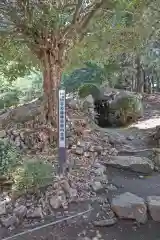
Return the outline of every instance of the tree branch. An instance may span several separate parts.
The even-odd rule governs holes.
[[[100,0],[102,1],[92,6],[88,13],[84,16],[79,24],[81,30],[86,30],[86,28],[89,24],[90,21],[94,16],[98,10],[102,7],[105,2],[106,4],[106,0]]]
[[[79,21],[81,7],[82,7],[83,0],[78,0],[78,3],[77,3],[75,12],[73,16],[72,24],[76,24],[77,21]]]
[[[76,10],[73,17],[73,21],[67,26],[65,28],[62,33],[62,36],[63,34],[64,38],[68,38],[73,37],[74,34],[77,39],[77,34],[80,35],[81,35],[81,39],[83,34],[84,36],[86,33],[87,26],[88,26],[90,21],[101,7],[102,7],[105,2],[106,4],[106,0],[102,0],[98,3],[94,3],[97,1],[95,0],[93,4],[91,4],[85,8],[83,12],[81,12],[82,4],[82,0],[79,0]],[[76,17],[79,16],[78,21],[77,21]],[[83,13],[84,11],[84,15]]]

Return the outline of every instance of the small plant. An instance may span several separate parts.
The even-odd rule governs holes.
[[[53,181],[53,168],[51,164],[47,163],[46,163],[42,160],[36,159],[38,160],[30,160],[24,163],[23,165],[19,166],[13,174],[14,184],[14,189],[20,191],[28,190],[34,188],[38,189],[37,188],[45,186]]]
[[[93,98],[95,98],[99,96],[100,95],[100,91],[99,87],[94,84],[86,84],[82,85],[79,89],[78,94],[80,98],[84,98],[88,96],[88,95],[92,95]]]
[[[10,174],[16,167],[20,162],[21,159],[20,156],[19,152],[7,142],[0,140],[0,175],[5,175],[5,176]]]

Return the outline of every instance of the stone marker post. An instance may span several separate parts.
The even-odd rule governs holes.
[[[61,175],[65,173],[66,153],[66,93],[64,89],[59,89],[58,100],[58,142],[59,160],[59,174]]]

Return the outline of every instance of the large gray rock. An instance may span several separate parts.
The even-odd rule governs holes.
[[[143,173],[147,173],[145,174],[152,172],[154,168],[154,165],[151,160],[145,157],[131,156],[111,156],[109,160],[109,161],[106,162],[107,165],[110,165],[114,167],[126,169],[129,169],[133,171]]]
[[[107,114],[107,118],[110,124],[116,126],[124,126],[132,123],[136,121],[141,117],[143,116],[143,106],[142,101],[139,95],[138,94],[127,91],[115,89],[113,91],[109,90],[109,92],[105,89],[101,91],[103,92],[103,94],[102,99],[107,100],[107,96],[108,98],[109,108],[108,105],[105,109],[105,110]]]
[[[116,214],[119,218],[127,219],[131,219],[135,220],[140,223],[145,223],[147,220],[147,208],[145,204],[144,199],[131,193],[127,192],[113,198],[111,205],[112,209]]]
[[[151,196],[147,197],[147,202],[149,211],[151,216],[154,221],[160,222],[160,196]]]

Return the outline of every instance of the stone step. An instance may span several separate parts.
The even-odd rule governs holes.
[[[149,212],[150,217],[155,221],[158,222],[160,222],[160,196],[148,196],[146,202],[143,198],[129,192],[125,192],[125,193],[118,195],[113,198],[111,202],[111,207],[118,217],[124,219],[130,219],[135,220],[140,223],[146,223],[148,218],[148,212]]]
[[[136,149],[134,150],[122,150],[118,151],[118,155],[121,156],[133,156],[146,157],[150,159],[152,159],[154,153],[154,149]]]
[[[153,162],[149,158],[136,156],[111,156],[105,161],[103,161],[103,164],[114,167],[123,169],[127,169],[132,171],[146,174],[150,173],[154,170],[154,166]]]

